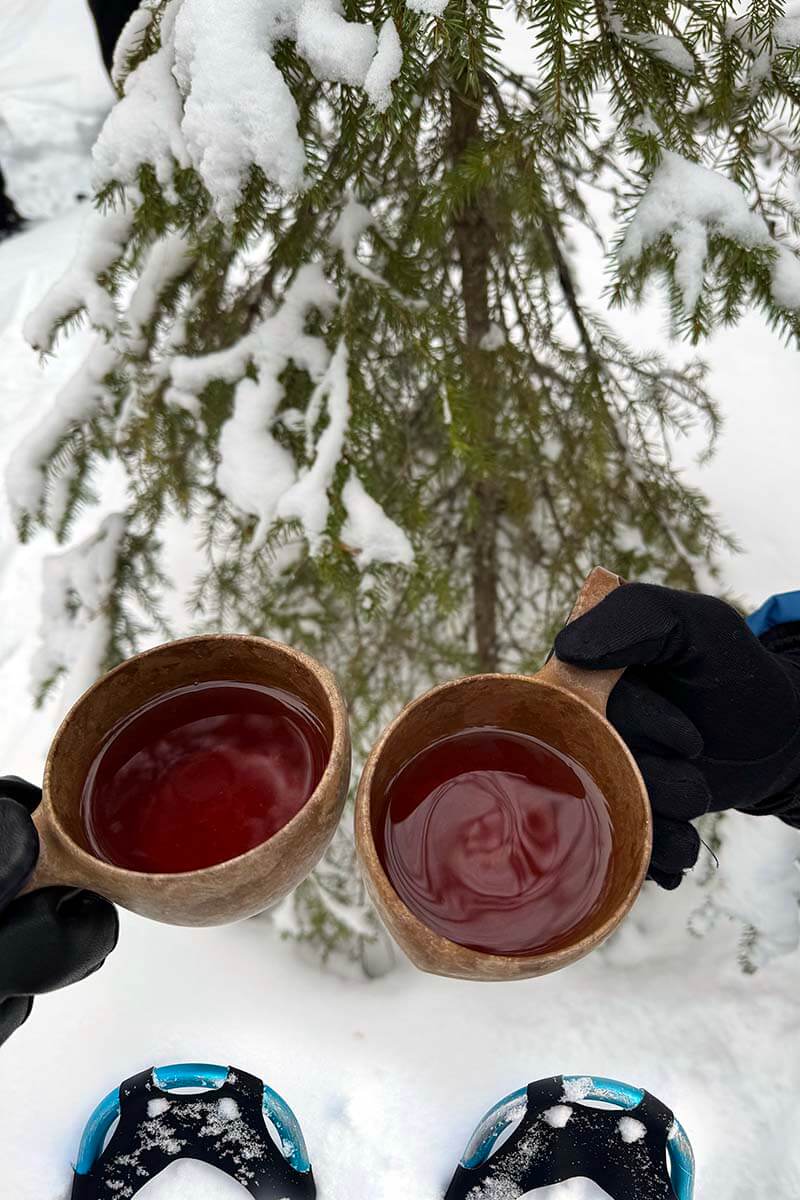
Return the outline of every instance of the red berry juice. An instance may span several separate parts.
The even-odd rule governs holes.
[[[404,766],[389,784],[386,817],[378,836],[378,853],[396,891],[412,912],[428,927],[452,941],[482,952],[511,955],[539,952],[563,945],[600,903],[607,882],[612,848],[612,825],[604,797],[587,771],[571,758],[531,736],[495,728],[471,728],[428,745]]]
[[[168,873],[196,870],[236,857],[270,838],[300,811],[320,781],[329,755],[328,739],[316,718],[297,697],[281,689],[252,684],[222,681],[186,686],[160,696],[124,719],[108,736],[89,772],[82,799],[82,816],[90,847],[97,857],[118,866],[141,872]]]

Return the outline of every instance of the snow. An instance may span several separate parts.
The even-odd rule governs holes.
[[[210,1165],[190,1160],[180,1160],[171,1164],[158,1176],[146,1184],[137,1195],[142,1200],[243,1200],[247,1194],[240,1183]]]
[[[236,1100],[230,1097],[226,1097],[218,1101],[217,1108],[219,1115],[225,1121],[237,1120],[240,1116],[240,1111]]]
[[[336,467],[341,457],[350,414],[349,397],[348,357],[345,342],[340,341],[328,367],[313,396],[309,406],[309,413],[316,412],[318,404],[327,401],[328,422],[316,445],[314,462],[300,474],[297,481],[281,498],[277,507],[278,516],[288,520],[297,519],[301,522],[312,554],[320,550],[330,508],[328,490],[332,484]],[[307,427],[310,433],[312,427],[310,422]]]
[[[578,1102],[585,1099],[592,1090],[592,1079],[586,1076],[564,1080],[563,1089],[563,1099]]]
[[[24,335],[34,349],[45,352],[53,349],[55,323],[85,309],[90,321],[110,335],[117,329],[117,313],[113,300],[97,280],[121,257],[132,226],[132,214],[100,213],[91,210],[86,217],[74,259],[64,274],[47,293],[25,321]]]
[[[125,315],[128,331],[128,343],[133,350],[143,353],[146,347],[145,336],[146,327],[154,316],[159,299],[167,287],[187,271],[193,260],[191,249],[186,239],[181,234],[170,234],[153,243],[148,251],[135,287],[128,300]]]
[[[695,68],[695,62],[692,54],[679,39],[671,36],[646,33],[624,33],[626,40],[641,47],[680,73],[687,75],[693,75]]]
[[[648,886],[609,948],[556,975],[505,987],[463,983],[421,975],[403,961],[384,979],[369,981],[320,971],[279,938],[266,918],[222,929],[190,930],[157,925],[123,912],[120,947],[101,971],[72,988],[38,999],[30,1022],[0,1050],[3,1075],[15,1084],[0,1097],[4,1191],[18,1200],[64,1200],[82,1127],[99,1098],[124,1078],[153,1063],[206,1060],[237,1064],[265,1077],[290,1102],[302,1123],[320,1190],[327,1200],[439,1200],[479,1115],[500,1098],[536,1077],[592,1071],[645,1087],[671,1106],[689,1133],[698,1158],[697,1200],[792,1200],[800,1194],[800,1160],[794,1100],[800,1090],[800,956],[794,949],[796,910],[787,896],[799,834],[775,821],[735,816],[727,825],[714,892],[718,912],[701,937],[687,933],[687,923],[708,901],[695,878],[670,895]],[[716,459],[698,465],[696,439],[676,443],[688,479],[705,490],[744,550],[723,560],[724,583],[750,608],[771,593],[792,587],[800,513],[794,450],[800,439],[796,349],[782,347],[758,316],[750,316],[703,348],[727,420]],[[79,211],[41,225],[0,248],[0,461],[36,423],[85,356],[92,340],[84,330],[67,338],[57,357],[42,366],[21,336],[22,319],[73,257],[82,215]],[[28,675],[39,628],[42,560],[57,549],[47,533],[20,547],[0,496],[0,662],[3,684],[0,767],[38,779],[61,709],[60,700],[32,710]],[[177,1162],[139,1194],[147,1200],[232,1200],[242,1187],[199,1163]],[[741,973],[736,960],[744,913],[757,919],[773,958],[752,975]],[[622,314],[626,334],[642,346],[663,343],[658,296],[640,312]],[[586,295],[602,289],[602,266],[589,238],[577,241]],[[602,1191],[576,1179],[536,1196],[536,1200],[596,1200]],[[170,531],[169,562],[181,561],[180,583],[188,585],[192,565],[181,526]],[[97,482],[107,512],[120,509],[111,479]],[[103,84],[99,65],[87,59],[82,75],[87,89]],[[82,2],[57,0],[62,12],[86,24]],[[95,513],[75,531],[77,545],[94,533]]]
[[[341,531],[341,539],[348,546],[357,550],[356,563],[362,570],[376,562],[411,564],[414,557],[414,551],[407,535],[395,522],[390,519],[379,504],[367,494],[360,479],[353,471],[341,493],[347,516]]]
[[[449,0],[406,0],[406,8],[412,11],[433,16],[442,16]]]
[[[209,192],[216,214],[224,223],[233,220],[253,164],[286,195],[302,191],[305,185],[306,152],[298,130],[299,112],[290,87],[273,59],[279,42],[290,38],[319,81],[341,82],[364,89],[374,107],[383,112],[391,103],[391,86],[402,66],[402,48],[393,20],[384,21],[378,34],[369,22],[347,21],[340,0],[230,0],[221,22],[217,0],[170,0],[162,24],[161,46],[123,80],[123,99],[109,114],[94,151],[96,186],[114,183],[135,186],[141,162],[151,163],[161,184],[169,184],[176,164],[194,167]],[[147,26],[143,13],[130,22],[114,67],[118,79],[126,56]],[[221,78],[230,82],[223,90],[217,84]]]
[[[375,31],[370,24],[349,22],[344,18],[341,0],[301,0],[297,15],[296,38],[297,50],[307,62],[317,79],[342,82],[355,86],[363,85],[378,49]]]
[[[154,11],[156,7],[156,0],[141,0],[140,6],[133,11],[118,38],[114,48],[111,73],[114,82],[118,87],[123,81],[128,59],[139,47],[153,20]]]
[[[491,322],[488,331],[484,334],[479,343],[480,349],[487,351],[494,351],[499,349],[506,344],[506,336],[504,330],[498,323]]]
[[[26,513],[36,514],[44,496],[44,478],[42,464],[56,449],[71,428],[91,418],[110,396],[104,381],[109,372],[117,365],[117,352],[101,337],[97,337],[87,357],[74,374],[56,395],[52,406],[12,451],[6,470],[6,487],[10,505],[16,518]]]
[[[149,1118],[153,1119],[162,1115],[168,1111],[170,1107],[170,1102],[166,1098],[160,1097],[148,1101],[147,1108],[147,1114]]]
[[[553,1128],[564,1128],[568,1123],[573,1111],[569,1105],[561,1104],[550,1107],[546,1110],[543,1115],[547,1124]]]
[[[356,200],[353,195],[348,195],[329,237],[329,243],[333,248],[341,251],[346,265],[352,272],[380,286],[386,286],[383,278],[362,263],[357,256],[358,245],[362,237],[374,223],[373,218],[368,208]]]
[[[773,291],[776,302],[789,308],[800,308],[800,263],[790,251],[773,240],[763,219],[751,210],[744,192],[733,182],[720,174],[670,151],[665,151],[631,220],[620,248],[619,256],[622,264],[638,258],[644,250],[665,235],[671,238],[676,254],[676,280],[682,292],[684,309],[688,314],[694,310],[702,289],[709,234],[715,233],[728,238],[749,249],[769,247],[775,250],[776,260],[773,272]]]
[[[258,518],[257,542],[264,538],[283,498],[290,492],[297,478],[293,456],[275,440],[270,430],[284,392],[278,378],[290,362],[307,371],[313,380],[322,380],[331,360],[323,339],[305,333],[305,324],[312,307],[328,311],[337,297],[318,265],[307,264],[297,273],[279,308],[234,347],[200,358],[177,357],[172,366],[173,393],[196,396],[212,377],[237,381],[233,414],[221,429],[217,485],[237,508]],[[241,377],[250,362],[258,371],[258,381]]]
[[[71,0],[2,0],[0,7],[0,160],[10,193],[24,216],[35,219],[52,216],[74,206],[76,194],[90,192],[89,150],[112,97],[112,89],[102,69],[84,70],[87,46],[93,52],[94,32],[87,3]]]
[[[618,1128],[623,1141],[629,1144],[634,1143],[642,1139],[646,1134],[646,1128],[643,1123],[634,1118],[627,1116],[623,1116],[618,1123]]]
[[[364,89],[376,111],[383,112],[387,110],[392,101],[392,85],[401,72],[403,58],[401,42],[394,21],[389,17],[382,26],[379,35],[375,56],[366,73],[364,80]]]
[[[43,592],[40,643],[32,662],[33,687],[37,690],[59,673],[66,676],[62,686],[62,699],[74,700],[93,683],[102,671],[109,639],[109,621],[106,606],[113,582],[119,550],[126,528],[124,517],[118,513],[104,519],[95,534],[60,554],[46,556],[43,562]]]

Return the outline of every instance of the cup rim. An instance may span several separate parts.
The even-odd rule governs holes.
[[[282,840],[288,840],[310,810],[318,806],[320,799],[330,794],[330,784],[342,767],[349,745],[349,720],[346,702],[333,672],[312,656],[288,644],[256,635],[237,633],[209,633],[167,640],[129,657],[99,677],[74,701],[61,721],[50,743],[44,769],[42,803],[43,815],[76,862],[90,866],[94,872],[99,868],[110,878],[139,880],[168,881],[219,874],[232,865],[256,858],[267,845],[273,848]],[[163,649],[220,640],[265,644],[297,662],[318,679],[329,702],[332,718],[331,742],[325,768],[316,786],[298,812],[269,838],[237,856],[192,871],[170,872],[141,872],[119,866],[96,856],[79,845],[64,828],[52,799],[51,785],[55,756],[64,732],[80,707],[98,687],[113,677],[122,674],[131,664],[156,655]]]
[[[459,677],[436,685],[408,702],[387,725],[371,749],[360,776],[356,799],[355,826],[357,852],[368,880],[378,891],[381,901],[396,912],[404,927],[435,951],[440,951],[457,960],[461,967],[477,966],[493,968],[500,974],[524,971],[526,966],[563,965],[576,961],[605,940],[628,914],[638,896],[645,878],[652,850],[653,818],[646,786],[630,749],[608,720],[592,704],[571,690],[535,674],[492,672]],[[644,818],[644,837],[633,883],[624,900],[599,927],[555,949],[527,954],[500,955],[473,949],[438,933],[413,913],[392,884],[377,852],[372,825],[372,786],[376,769],[386,745],[409,715],[440,693],[476,683],[511,680],[558,692],[586,711],[603,726],[607,734],[620,751],[636,783]]]

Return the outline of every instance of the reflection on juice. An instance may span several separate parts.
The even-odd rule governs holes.
[[[608,876],[612,846],[612,827],[605,799],[589,774],[578,763],[531,736],[494,728],[477,728],[463,731],[433,743],[404,765],[389,785],[385,823],[377,832],[378,852],[391,882],[406,905],[429,928],[448,939],[478,951],[507,955],[539,952],[562,945],[601,902]]]
[[[109,735],[90,769],[82,798],[82,816],[90,847],[97,857],[116,865],[141,872],[170,873],[194,870],[231,859],[269,839],[303,807],[322,776],[330,750],[319,722],[297,697],[277,688],[223,681],[186,686],[158,697],[126,718]]]

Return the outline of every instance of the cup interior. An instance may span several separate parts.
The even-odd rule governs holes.
[[[379,892],[390,890],[396,904],[402,906],[405,927],[417,922],[395,892],[377,856],[376,839],[385,822],[389,784],[410,759],[437,740],[466,729],[491,726],[531,735],[573,758],[591,774],[607,801],[613,829],[612,856],[606,888],[596,910],[569,937],[570,946],[586,938],[606,936],[629,908],[642,883],[650,853],[651,831],[649,804],[643,784],[629,752],[608,722],[593,707],[566,691],[534,677],[507,675],[477,676],[442,685],[410,704],[386,731],[374,754],[371,772],[368,765],[366,783],[372,844],[367,857],[367,870],[380,874]]]
[[[226,680],[280,688],[297,696],[317,718],[325,734],[329,757],[337,732],[335,715],[327,685],[312,659],[281,644],[243,635],[209,635],[168,642],[122,663],[98,681],[76,703],[65,718],[51,746],[45,773],[45,791],[52,817],[62,836],[93,857],[81,815],[82,794],[91,766],[111,730],[140,707],[174,689],[193,684]],[[102,866],[112,871],[122,870],[104,862]]]

